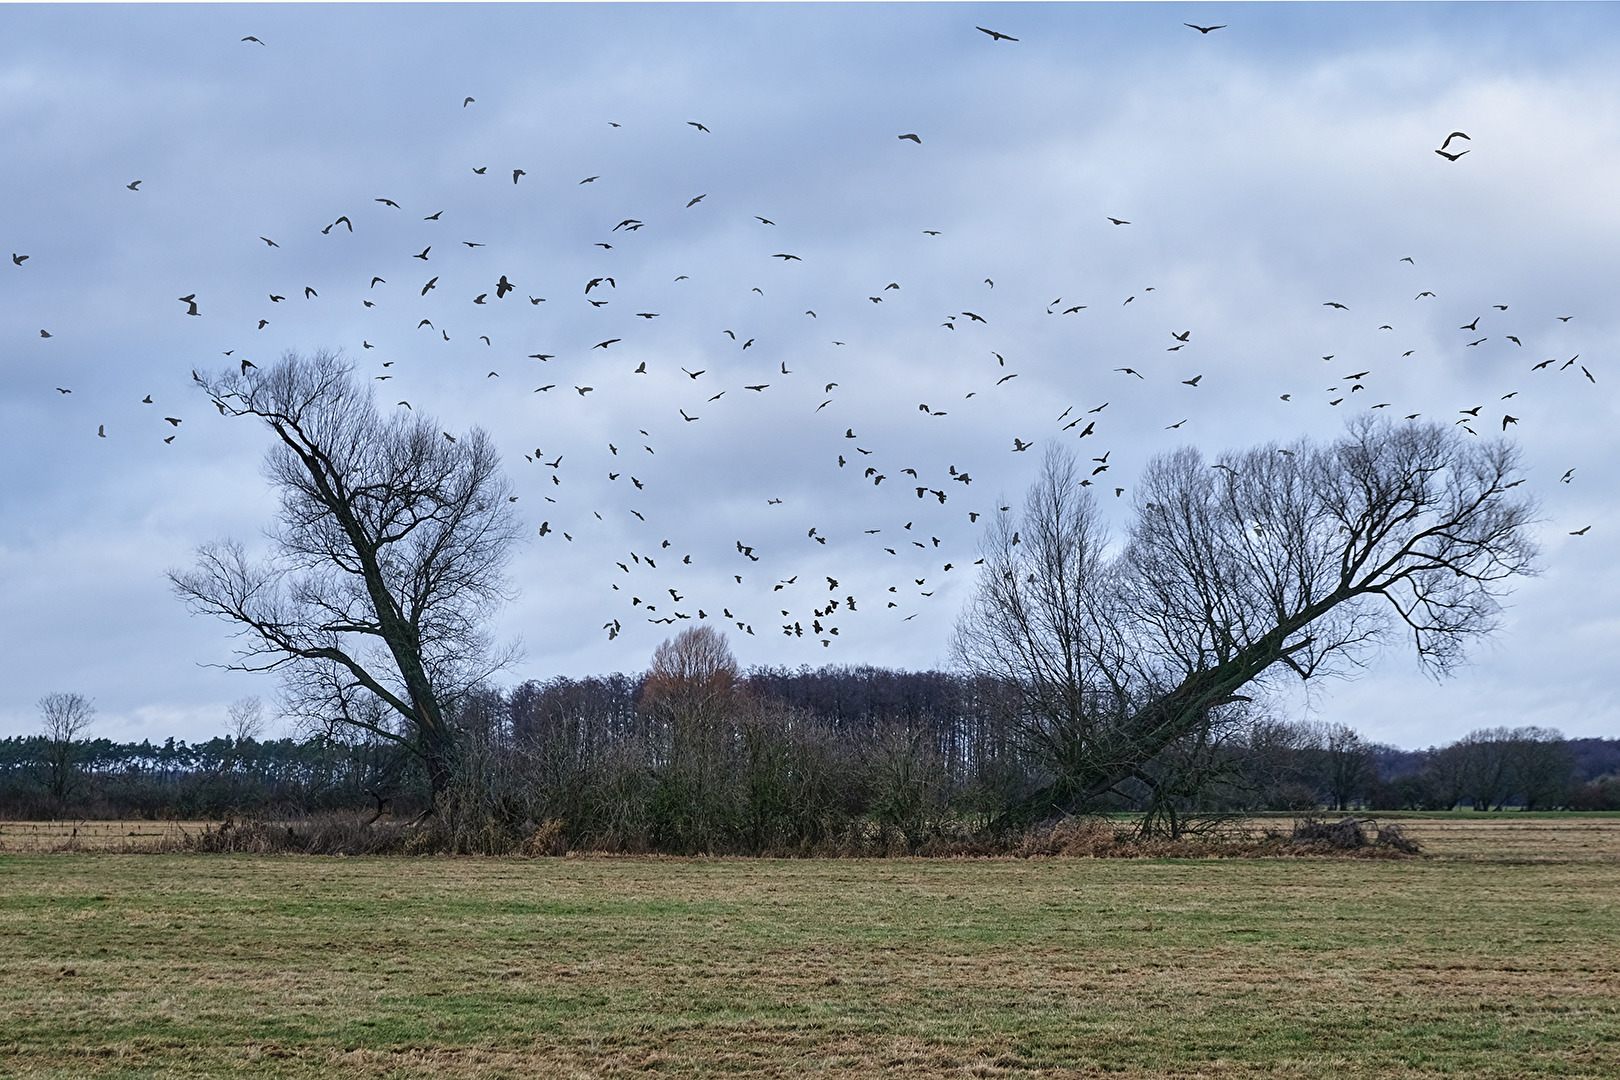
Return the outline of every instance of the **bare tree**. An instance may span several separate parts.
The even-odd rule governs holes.
[[[511,654],[494,649],[483,624],[508,595],[503,572],[519,530],[496,452],[487,434],[477,427],[453,440],[422,413],[379,414],[369,389],[353,378],[352,365],[338,355],[320,352],[306,358],[290,352],[272,367],[231,369],[196,379],[224,414],[259,418],[278,440],[266,454],[265,473],[282,498],[268,558],[254,562],[236,540],[217,541],[198,548],[196,567],[168,575],[176,591],[194,612],[215,615],[236,625],[241,644],[234,669],[283,672],[290,704],[331,724],[360,728],[406,747],[423,761],[436,797],[449,786],[456,738],[446,706],[509,661]]]
[[[263,733],[265,726],[262,702],[257,696],[248,696],[232,702],[229,707],[229,732],[237,743],[256,739]]]
[[[1144,764],[1202,727],[1225,706],[1249,699],[1282,673],[1306,679],[1355,671],[1394,630],[1405,635],[1430,671],[1444,674],[1461,661],[1467,641],[1494,628],[1501,594],[1512,577],[1533,573],[1532,503],[1515,495],[1518,452],[1504,440],[1474,442],[1441,425],[1359,419],[1335,443],[1258,447],[1208,464],[1196,450],[1183,449],[1151,461],[1138,491],[1129,539],[1110,555],[1089,494],[1066,452],[1050,455],[1018,521],[1000,520],[989,534],[977,598],[958,626],[957,655],[968,668],[1018,684],[1036,744],[1054,778],[1035,811],[1083,806],[1142,773]]]
[[[88,731],[95,715],[94,705],[79,693],[51,692],[40,698],[38,704],[42,720],[42,748],[39,764],[42,779],[50,795],[59,805],[65,802],[77,786],[84,749],[82,738]]]

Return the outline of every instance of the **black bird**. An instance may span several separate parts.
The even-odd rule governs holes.
[[[200,316],[200,312],[195,301],[195,292],[182,297],[178,298],[180,302],[187,303],[189,309],[187,314],[193,316]]]
[[[29,255],[12,253],[11,258],[14,264],[15,265],[19,266],[30,257]]]
[[[700,195],[693,198],[685,205],[689,208],[701,201],[707,196],[705,195]]]
[[[439,220],[440,216],[443,212],[442,210],[432,215],[427,216],[422,219],[425,221],[434,221]]]
[[[514,169],[512,175],[514,185],[516,185],[520,177],[527,174],[523,169]]]
[[[781,253],[775,254],[771,257],[781,258],[785,261],[803,261],[800,257],[796,255]]]
[[[1131,224],[1130,221],[1114,218],[1110,216],[1106,219],[1116,226],[1127,225]]]
[[[688,126],[692,126],[698,130],[705,133],[710,133],[709,129],[701,123],[688,121]]]
[[[505,294],[514,290],[515,286],[507,280],[507,276],[503,274],[496,284],[497,300],[504,299]]]
[[[1461,138],[1465,140],[1472,141],[1467,134],[1460,131],[1452,131],[1445,139],[1440,150],[1443,151],[1448,148],[1452,140],[1456,138]]]
[[[421,295],[425,296],[427,292],[435,288],[438,277],[436,276],[424,285],[421,291]]]
[[[921,138],[915,133],[908,133],[906,134],[900,134],[897,139],[904,140],[909,140],[921,145]]]
[[[399,204],[390,199],[384,198],[377,198],[373,201],[398,209],[400,208]]]
[[[265,46],[263,42],[255,36],[249,36],[239,39],[243,42],[252,42]]]
[[[423,252],[411,256],[420,259],[424,261],[428,261],[428,254],[431,250],[431,245],[424,248]]]
[[[1202,35],[1206,35],[1209,33],[1219,29],[1226,28],[1227,24],[1222,24],[1208,27],[1198,26],[1194,24],[1184,23],[1183,25],[1196,30]]]
[[[140,180],[136,180],[125,186],[132,191],[138,191],[140,184],[144,181]]]
[[[975,28],[991,37],[995,41],[1005,40],[1017,42],[1021,39],[1009,36],[994,30],[988,29],[981,26],[976,26]]]
[[[472,169],[473,173],[480,175],[484,175],[487,170],[487,166],[483,167],[476,167]]]
[[[318,293],[311,287],[306,286],[304,290],[306,299],[318,297]]]
[[[591,347],[605,349],[610,345],[618,342],[623,339],[616,338],[603,341]]]
[[[1467,149],[1454,154],[1436,148],[1435,153],[1450,161],[1455,162],[1462,156],[1468,153]]]

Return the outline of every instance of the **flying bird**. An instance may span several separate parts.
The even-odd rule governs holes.
[[[1467,134],[1460,131],[1452,131],[1445,139],[1440,150],[1446,150],[1454,139],[1461,138],[1465,140],[1472,141]]]
[[[687,122],[688,126],[691,126],[704,133],[710,133],[709,129],[701,123],[692,121]]]
[[[1196,30],[1202,35],[1206,35],[1209,33],[1219,29],[1226,28],[1227,24],[1223,24],[1206,27],[1188,23],[1184,23],[1183,25]]]
[[[1115,218],[1110,216],[1106,219],[1116,226],[1127,225],[1131,225],[1130,221]]]
[[[251,35],[240,39],[243,42],[250,42],[259,44],[265,46],[263,42],[255,36]]]
[[[1579,530],[1571,531],[1568,535],[1577,536],[1581,536],[1586,534],[1592,526],[1589,525]]]
[[[512,173],[512,178],[515,186],[518,182],[520,177],[527,174],[523,169],[514,169]]]
[[[975,28],[991,37],[995,41],[999,41],[1003,40],[1016,42],[1021,39],[1009,36],[994,30],[988,29],[981,26],[976,26]]]
[[[1465,150],[1455,153],[1449,153],[1440,149],[1436,149],[1435,153],[1451,162],[1455,162],[1462,156],[1470,151]]]
[[[126,185],[127,188],[132,191],[138,191],[140,184],[144,181],[140,180],[136,180]]]
[[[685,205],[689,208],[706,198],[706,192],[705,194],[694,197]]]
[[[909,140],[921,145],[921,138],[915,133],[908,133],[906,134],[900,134],[897,139],[904,140]]]
[[[476,99],[470,96],[464,98],[463,107],[464,108],[471,104],[475,102]]]
[[[600,348],[605,349],[610,345],[621,341],[623,339],[615,338],[600,342],[592,346],[592,348]]]

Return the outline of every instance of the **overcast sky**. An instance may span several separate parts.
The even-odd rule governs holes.
[[[866,663],[915,669],[945,665],[987,513],[1020,500],[1052,440],[1107,462],[1094,490],[1122,533],[1136,476],[1151,456],[1189,443],[1209,454],[1271,440],[1332,439],[1365,408],[1451,420],[1477,405],[1482,439],[1511,412],[1541,510],[1542,575],[1517,586],[1502,628],[1452,680],[1434,683],[1397,644],[1360,676],[1279,703],[1289,717],[1348,722],[1378,740],[1417,748],[1497,724],[1620,737],[1617,344],[1620,339],[1620,8],[1610,4],[924,4],[0,6],[0,256],[0,309],[0,736],[35,731],[39,696],[66,689],[95,699],[98,734],[123,739],[216,735],[234,698],[275,695],[270,678],[229,672],[229,626],[187,614],[164,578],[202,542],[231,535],[259,548],[276,504],[260,473],[266,431],[212,410],[189,373],[297,350],[343,349],[389,411],[409,403],[453,434],[478,424],[495,435],[527,525],[500,631],[525,647],[508,680],[643,669],[676,610],[723,626],[742,664]],[[847,595],[837,637],[810,632],[812,609]],[[1106,404],[1089,439],[1064,424]]]

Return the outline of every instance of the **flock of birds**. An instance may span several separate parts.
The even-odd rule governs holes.
[[[657,394],[664,416],[631,420],[620,417],[595,447],[526,447],[522,459],[539,474],[536,542],[598,544],[613,608],[602,629],[614,640],[629,618],[664,627],[711,619],[744,634],[775,633],[831,647],[851,619],[884,616],[903,623],[922,615],[942,582],[972,571],[971,535],[984,517],[1013,509],[984,499],[967,462],[923,459],[915,449],[895,449],[888,438],[866,436],[840,414],[839,381],[792,368],[759,337],[733,327],[717,327],[704,353],[714,360],[690,367],[650,357],[608,373],[618,387],[659,376],[679,390]],[[362,231],[408,232],[422,247],[399,245],[397,257],[324,297],[314,285],[279,276],[264,289],[263,309],[250,322],[225,328],[228,362],[252,368],[245,343],[274,323],[284,304],[358,304],[376,324],[449,343],[455,338],[475,343],[532,371],[559,372],[522,391],[534,401],[580,401],[614,392],[600,378],[608,369],[598,362],[595,376],[563,376],[563,370],[583,371],[596,352],[615,356],[667,313],[633,272],[611,269],[613,251],[663,223],[622,214],[602,223],[598,251],[604,269],[574,283],[572,296],[533,294],[515,267],[502,267],[501,246],[449,232],[457,214],[442,208],[426,214],[379,194],[364,212],[354,206],[309,230],[338,244]],[[849,536],[807,521],[801,545],[863,546],[893,567],[886,582],[852,586],[852,574],[806,572],[799,556],[745,535],[715,551],[672,538],[675,523],[633,504],[660,483],[659,451],[679,451],[680,439],[714,409],[734,409],[738,399],[783,395],[829,440],[821,466],[883,498],[888,516]],[[1107,479],[1114,451],[1106,441],[1112,401],[1151,384],[1141,360],[1111,368],[1116,384],[1099,403],[1073,404],[1011,436],[1005,452],[1024,453],[1048,440],[1065,440],[1087,452],[1087,484],[1107,497],[1122,498],[1128,489]],[[488,328],[459,321],[510,304],[544,313],[565,303],[588,306],[606,319],[628,309],[599,340],[522,354],[497,349]],[[1422,416],[1380,398],[1380,374],[1374,365],[1341,372],[1329,353],[1324,401],[1333,407],[1395,410],[1410,421]],[[1530,354],[1536,328],[1513,323],[1509,304],[1497,304],[1459,327],[1459,349],[1479,348],[1494,340]],[[914,408],[919,419],[942,419],[1020,378],[986,338],[983,383],[949,408],[934,391]],[[1469,401],[1450,419],[1473,435],[1482,423],[1502,432],[1517,424],[1514,388],[1490,401]],[[1103,302],[1142,306],[1153,287],[1117,299],[1059,297],[1029,309],[1057,319],[1080,319]],[[839,303],[883,305],[903,288],[898,280],[873,284],[869,292],[806,308],[801,317],[827,330]],[[784,232],[773,217],[749,214],[762,257],[786,267],[806,260],[772,237]],[[991,308],[973,303],[945,316],[936,332],[989,334]],[[1526,377],[1542,378],[1567,372],[1597,383],[1597,376],[1575,356],[1525,362]],[[492,175],[488,163],[467,164],[473,184],[522,184],[529,173],[516,165]],[[614,527],[639,537],[623,550],[606,549],[589,529],[616,516]],[[1178,359],[1196,343],[1195,327],[1166,327],[1164,350]],[[672,201],[671,214],[714,213],[721,209],[703,191]],[[384,389],[410,367],[400,359],[379,360],[366,375]],[[195,288],[175,298],[179,318],[204,318],[206,301]],[[427,306],[454,292],[464,295],[460,314],[436,324]],[[1188,370],[1176,393],[1195,394],[1219,373]],[[1468,134],[1453,130],[1435,152],[1454,164],[1469,150],[1448,151]],[[515,381],[520,375],[499,361],[474,377]],[[183,417],[161,415],[166,444],[176,440]],[[947,243],[939,229],[919,229],[922,245]],[[714,137],[705,122],[687,121],[692,139]],[[1129,229],[1133,220],[1108,215],[1099,228]],[[1331,298],[1321,304],[1354,320],[1361,315]],[[390,408],[415,409],[408,396],[385,395]],[[997,45],[1020,38],[978,26]],[[785,503],[779,495],[760,493],[771,514]],[[281,250],[278,238],[258,234],[266,252]],[[846,350],[854,335],[843,333],[826,347]],[[23,273],[30,254],[11,253],[12,265]],[[359,343],[362,358],[379,348],[366,336]],[[995,280],[985,275],[981,295],[994,296]],[[1422,288],[1412,302],[1432,301],[1435,291]],[[1202,36],[1225,28],[1186,24]],[[921,146],[922,136],[908,131],[897,138]],[[602,180],[596,173],[577,180],[576,189]],[[716,595],[714,581],[730,581],[729,592]],[[704,577],[681,576],[697,566],[709,571]],[[1191,416],[1163,426],[1178,432]],[[138,195],[142,180],[124,185]],[[150,393],[140,405],[158,408]],[[256,36],[241,41],[265,48]],[[95,434],[108,439],[106,423]]]

